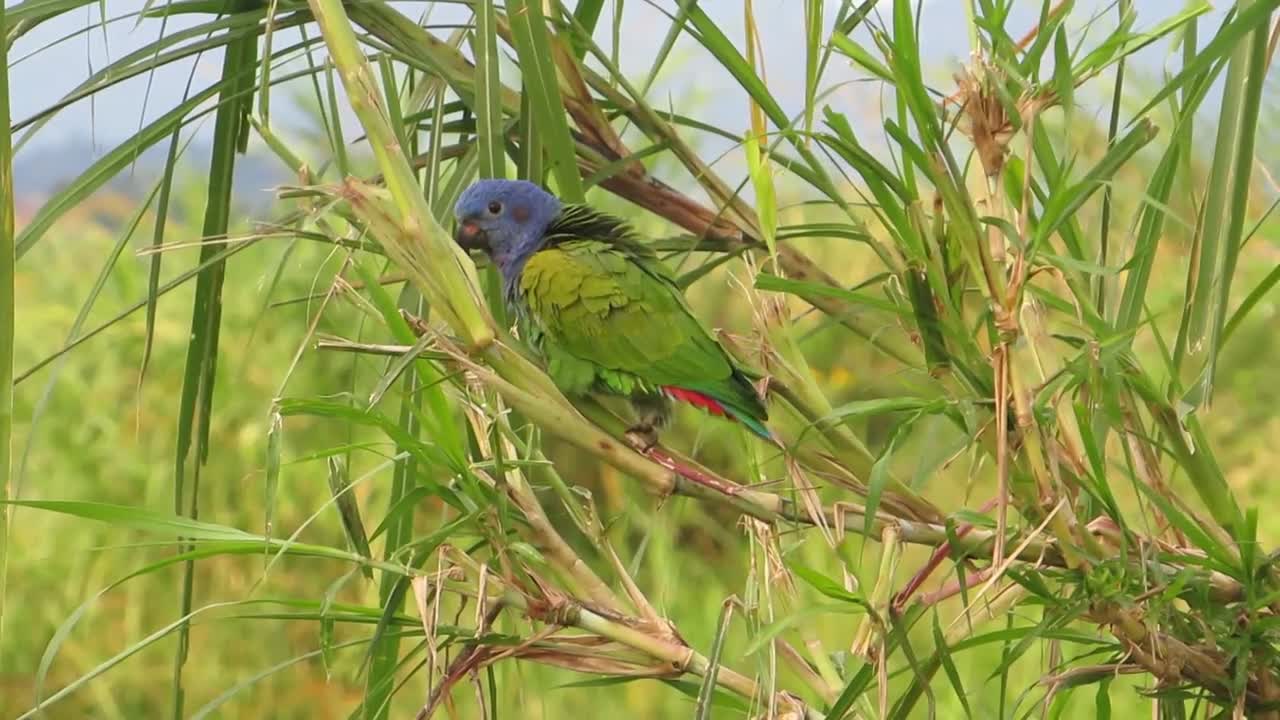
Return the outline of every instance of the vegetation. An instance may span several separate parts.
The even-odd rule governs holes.
[[[1256,156],[1276,0],[1242,0],[1223,16],[1201,1],[1140,16],[1123,0],[1102,15],[1046,0],[1031,33],[1008,22],[1011,0],[967,1],[972,61],[943,89],[926,82],[917,3],[805,1],[804,106],[784,108],[767,79],[750,1],[739,38],[695,2],[672,3],[664,48],[644,79],[622,74],[603,2],[466,1],[471,22],[440,35],[389,2],[159,2],[119,21],[161,25],[183,13],[199,19],[100,69],[63,103],[12,122],[0,103],[0,169],[31,133],[114,85],[220,49],[221,75],[108,152],[13,232],[13,182],[0,182],[1,291],[31,304],[0,303],[0,375],[14,377],[17,395],[0,394],[0,445],[9,446],[9,401],[19,422],[6,472],[0,618],[1,709],[13,716],[560,717],[613,705],[633,717],[1039,717],[1046,716],[1273,717],[1280,713],[1280,659],[1275,651],[1280,525],[1260,513],[1274,432],[1274,294],[1280,268]],[[477,266],[449,238],[453,198],[476,177],[522,176],[635,219],[740,360],[762,372],[782,451],[690,410],[652,453],[636,454],[622,439],[627,410],[609,400],[566,399],[509,327],[492,268]],[[732,76],[745,100],[741,136],[647,94],[681,35]],[[297,175],[268,216],[238,221],[235,167],[253,136]],[[151,146],[169,148],[164,176],[106,232],[85,219],[96,192]],[[849,62],[884,90],[883,115],[870,124],[841,112],[826,72]],[[312,91],[326,143],[305,146],[272,121],[272,96],[283,86]],[[6,51],[41,23],[94,3],[27,0],[0,11]],[[1152,88],[1126,81],[1125,61],[1148,46],[1175,52],[1172,70]],[[177,170],[191,136],[205,119],[213,126],[208,166],[194,179]],[[746,176],[722,174],[701,140],[730,141]],[[1079,110],[1088,94],[1109,98],[1100,128]]]

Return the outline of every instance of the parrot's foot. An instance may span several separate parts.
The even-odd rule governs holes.
[[[638,452],[646,455],[657,446],[658,440],[658,433],[655,427],[651,424],[639,424],[630,428],[625,432],[624,437],[630,446]]]
[[[631,402],[636,414],[636,421],[626,432],[624,436],[633,449],[642,454],[648,454],[658,444],[658,430],[668,425],[671,419],[672,411],[670,399],[661,394],[639,394],[631,397]]]

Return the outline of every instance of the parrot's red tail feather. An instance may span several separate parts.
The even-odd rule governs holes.
[[[662,391],[669,397],[675,400],[688,403],[716,416],[729,418],[738,422],[760,437],[771,442],[781,444],[779,438],[759,420],[740,410],[725,405],[714,398],[703,393],[688,389],[672,386],[663,386]]]
[[[663,391],[674,400],[685,402],[717,416],[724,416],[728,414],[724,406],[716,400],[702,393],[687,389],[673,386],[663,386]]]

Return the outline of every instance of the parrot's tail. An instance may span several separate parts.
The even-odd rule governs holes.
[[[768,441],[777,444],[781,444],[780,438],[776,435],[759,420],[745,413],[725,405],[727,415],[740,423],[755,434]]]
[[[711,414],[729,418],[738,422],[758,436],[773,443],[781,445],[781,439],[764,425],[762,421],[746,412],[724,403],[704,393],[688,389],[671,386],[667,386],[662,389],[669,397],[698,407]]]

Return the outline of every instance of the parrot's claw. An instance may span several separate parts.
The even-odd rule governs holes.
[[[656,429],[651,425],[637,425],[630,428],[625,432],[624,437],[630,446],[638,452],[646,455],[657,446],[658,440],[658,434]]]

